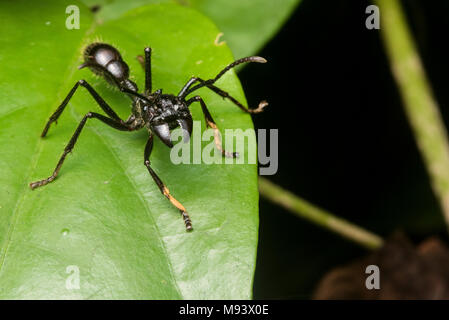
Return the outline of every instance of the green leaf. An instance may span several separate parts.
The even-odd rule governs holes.
[[[89,120],[72,153],[68,156],[56,181],[33,191],[28,186],[29,182],[47,177],[52,171],[82,116],[89,111],[102,112],[83,87],[77,91],[56,125],[52,126],[45,140],[39,136],[47,120],[78,79],[87,79],[123,119],[130,115],[130,101],[119,92],[110,88],[87,69],[77,70],[83,48],[96,39],[116,45],[129,65],[134,79],[142,88],[145,75],[136,58],[147,44],[153,48],[153,89],[163,88],[165,93],[176,93],[192,75],[210,78],[233,59],[228,46],[215,46],[214,41],[219,31],[208,19],[191,9],[175,5],[151,5],[137,9],[118,19],[99,25],[95,23],[89,10],[80,4],[81,28],[77,30],[66,30],[66,7],[75,1],[40,1],[38,10],[29,7],[29,1],[0,2],[0,19],[2,26],[0,37],[1,88],[0,97],[0,298],[17,299],[53,298],[130,299],[245,299],[251,297],[257,242],[258,216],[257,167],[253,164],[226,165],[218,164],[173,165],[170,160],[169,149],[157,139],[151,158],[154,169],[188,210],[194,225],[194,232],[187,233],[178,211],[162,196],[143,164],[143,150],[148,134],[145,129],[135,133],[119,132],[95,120]],[[208,90],[200,89],[202,95],[221,130],[228,128],[253,129],[250,116]],[[235,73],[231,71],[224,76],[217,85],[228,90],[238,99],[245,102],[244,95]],[[194,103],[191,108],[194,119],[201,120],[203,132],[205,127],[200,107]],[[80,288],[76,290],[76,275],[79,269]]]
[[[87,5],[92,6],[96,5],[100,6],[97,18],[101,21],[118,18],[124,13],[133,8],[137,8],[143,4],[167,2],[176,3],[185,6],[189,6],[198,10],[212,19],[224,34],[218,41],[225,41],[229,45],[233,52],[235,57],[242,57],[252,55],[258,52],[264,44],[268,42],[276,33],[301,0],[187,0],[136,0],[132,1],[126,0],[83,0]]]

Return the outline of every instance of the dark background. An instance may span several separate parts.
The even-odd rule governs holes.
[[[262,67],[258,65],[249,65],[239,73],[250,105],[256,106],[261,99],[269,99],[270,105],[266,112],[253,117],[256,128],[279,128],[279,169],[276,175],[267,178],[313,203],[382,236],[387,236],[396,230],[403,230],[416,243],[431,235],[437,234],[447,240],[441,212],[430,187],[429,181],[409,127],[398,90],[392,77],[378,30],[366,30],[365,24],[367,1],[330,1],[303,0],[293,15],[276,36],[259,53],[270,61]],[[261,198],[260,203],[260,238],[254,288],[254,298],[310,298],[317,283],[328,270],[369,253],[357,245],[299,218]],[[449,26],[449,2],[445,0],[436,1],[408,0],[402,2],[447,126],[449,122],[449,68],[446,30]]]

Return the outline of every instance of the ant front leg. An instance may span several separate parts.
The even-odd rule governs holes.
[[[191,220],[184,206],[177,200],[171,195],[169,190],[158,176],[151,167],[149,158],[153,147],[153,134],[151,134],[146,144],[144,154],[144,163],[153,179],[157,185],[161,192],[180,212],[183,218],[187,232],[193,230]]]
[[[268,61],[261,57],[253,56],[242,58],[237,60],[228,65],[216,75],[214,79],[203,80],[199,78],[192,77],[182,89],[178,95],[182,100],[191,93],[203,87],[207,87],[216,93],[224,98],[227,98],[240,108],[242,110],[248,113],[257,113],[262,112],[264,107],[265,107],[269,104],[265,101],[260,102],[258,108],[254,109],[248,109],[244,107],[241,103],[224,91],[213,84],[220,79],[224,74],[234,67],[243,63],[252,62],[261,63],[265,63]],[[195,82],[201,82],[193,87],[192,86]]]
[[[195,90],[189,90],[192,85],[196,82],[200,82],[200,84],[205,86],[219,95],[224,98],[227,98],[244,112],[254,114],[262,112],[269,102],[263,101],[260,102],[258,107],[251,109],[247,108],[241,103],[227,92],[223,90],[212,84],[207,82],[211,80],[206,81],[200,78],[196,77],[192,77],[181,90],[178,95],[178,97],[182,97]]]
[[[189,80],[180,91],[178,94],[178,97],[182,98],[181,99],[185,98],[187,90],[189,90],[192,85],[200,80],[198,77],[191,77]]]
[[[194,102],[200,102],[203,114],[204,114],[207,127],[210,128],[214,129],[214,141],[217,148],[222,154],[223,156],[231,158],[235,158],[239,156],[240,155],[236,152],[229,152],[224,149],[223,150],[220,134],[220,132],[207,107],[205,103],[201,97],[199,96],[195,96],[187,101],[187,106],[188,106]]]
[[[36,188],[47,184],[51,182],[56,178],[65,159],[68,153],[72,151],[83,128],[85,124],[89,118],[95,118],[112,127],[119,130],[124,131],[128,131],[132,128],[119,122],[114,119],[109,118],[97,113],[89,112],[83,118],[79,124],[76,130],[65,149],[53,172],[51,176],[43,180],[38,181],[30,183],[31,190]]]
[[[58,108],[56,110],[50,117],[46,125],[41,134],[41,137],[45,137],[52,123],[57,121],[75,92],[80,85],[86,88],[91,95],[104,112],[110,117],[116,121],[123,124],[124,122],[112,109],[100,96],[85,80],[79,80],[74,86]]]
[[[144,59],[141,55],[137,56],[137,58],[141,65],[144,69],[145,73],[145,93],[150,94],[151,94],[152,90],[152,84],[151,63],[151,54],[152,50],[149,46],[144,49],[145,54],[145,58]]]

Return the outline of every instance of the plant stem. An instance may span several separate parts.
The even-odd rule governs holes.
[[[271,182],[265,178],[259,177],[259,188],[260,194],[269,200],[285,208],[299,217],[304,218],[316,224],[326,228],[368,249],[376,249],[383,245],[383,240],[378,236],[362,228],[336,216],[324,210],[319,208]]]
[[[399,0],[378,0],[374,2],[380,7],[381,29],[381,34],[390,63],[391,69],[400,91],[407,116],[412,128],[418,146],[430,177],[433,191],[439,201],[447,226],[449,226],[449,147],[447,135],[443,121],[419,56]]]

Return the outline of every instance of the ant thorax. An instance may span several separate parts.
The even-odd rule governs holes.
[[[190,116],[190,112],[185,102],[173,95],[165,94],[161,94],[156,97],[153,104],[148,107],[147,112],[152,115],[150,122],[154,125],[159,125],[165,123],[169,125],[170,129],[177,127],[177,120],[185,118]],[[145,112],[145,106],[143,111]]]
[[[185,131],[185,141],[188,140],[192,130],[193,122],[188,106],[185,101],[176,96],[169,94],[163,94],[159,91],[157,91],[153,94],[148,96],[146,100],[137,98],[133,105],[133,113],[135,113],[136,118],[141,118],[144,122],[146,127],[155,134],[167,145],[171,147],[172,145],[169,131],[179,127]]]

